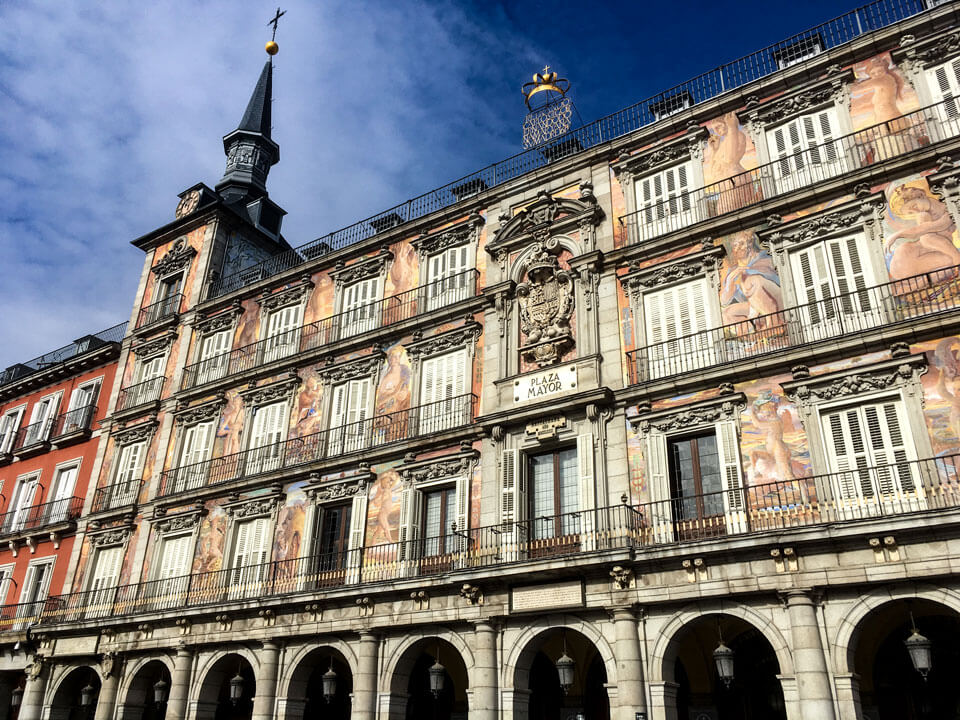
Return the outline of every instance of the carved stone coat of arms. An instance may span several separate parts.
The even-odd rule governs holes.
[[[574,286],[572,274],[560,268],[557,256],[560,250],[558,242],[539,243],[526,271],[526,280],[517,286],[521,330],[525,337],[525,341],[520,351],[525,360],[544,366],[558,362],[566,351],[573,343],[569,325],[574,306]]]

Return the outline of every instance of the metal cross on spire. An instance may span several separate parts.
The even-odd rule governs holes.
[[[275,16],[267,24],[273,26],[272,36],[271,40],[275,41],[276,32],[279,20],[282,16],[286,14],[286,11],[281,11],[278,6]]]

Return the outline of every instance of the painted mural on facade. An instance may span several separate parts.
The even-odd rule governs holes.
[[[889,53],[883,53],[865,61],[854,64],[852,68],[855,74],[855,80],[850,90],[850,115],[853,129],[857,131],[882,123],[887,122],[918,109],[920,105],[916,92],[901,72],[891,60]]]
[[[884,255],[891,280],[897,280],[960,265],[960,234],[945,204],[932,193],[925,176],[917,175],[889,184],[885,189],[887,204],[884,216]]]
[[[367,521],[365,532],[365,547],[371,547],[399,542],[402,481],[396,470],[381,468],[369,494]]]

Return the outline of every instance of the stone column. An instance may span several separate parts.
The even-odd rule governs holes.
[[[634,613],[629,608],[616,608],[613,614],[615,630],[615,652],[617,668],[617,716],[622,720],[634,720],[637,712],[647,712],[644,684],[643,670],[638,629]]]
[[[265,640],[259,656],[260,662],[260,668],[256,681],[256,694],[253,705],[252,720],[273,720],[275,703],[279,657],[279,644],[273,640]]]
[[[357,673],[354,679],[353,688],[354,701],[351,720],[375,720],[377,705],[377,686],[379,639],[374,633],[367,631],[361,631],[360,636]]]
[[[27,678],[19,712],[18,720],[40,720],[43,707],[44,698],[49,672],[49,666],[45,663],[40,665],[39,672],[32,678],[31,673],[31,666],[27,666]],[[36,664],[42,663],[38,657],[32,662]]]
[[[792,649],[798,698],[804,720],[835,720],[834,704],[830,688],[830,679],[821,639],[820,630],[813,598],[808,591],[795,590],[784,592],[791,625]]]
[[[120,667],[111,667],[109,673],[103,678],[100,690],[96,700],[96,706],[94,716],[94,720],[112,720],[116,703],[119,683]],[[116,660],[113,665],[119,664],[120,660]]]
[[[651,709],[650,716],[651,720],[679,720],[677,709],[677,702],[678,684],[664,681],[665,682],[650,683],[651,699]]]
[[[187,708],[190,685],[191,669],[193,654],[187,646],[178,646],[174,660],[166,711],[165,720],[185,720],[187,713]]]
[[[496,630],[491,624],[485,621],[476,622],[474,634],[475,668],[470,711],[470,720],[498,720],[498,692]]]

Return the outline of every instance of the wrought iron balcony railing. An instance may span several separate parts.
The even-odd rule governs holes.
[[[273,597],[303,595],[344,587],[447,574],[467,580],[477,570],[626,549],[641,554],[645,549],[774,531],[781,536],[785,530],[960,507],[960,455],[853,468],[849,470],[631,506],[626,504],[463,530],[452,526],[448,534],[362,548],[337,550],[312,556],[62,595],[48,599],[42,619],[43,623],[66,623]]]
[[[475,296],[479,274],[474,268],[390,297],[331,316],[187,366],[184,371],[181,389],[187,389],[252,369],[271,362],[319,347],[378,328],[388,326]]]
[[[73,520],[80,516],[83,504],[83,497],[72,497],[12,510],[0,515],[0,537],[36,530],[40,528]]]
[[[176,293],[142,308],[139,313],[136,328],[139,329],[151,325],[171,316],[177,314],[180,310],[184,295],[180,293]]]
[[[96,405],[92,404],[76,408],[61,414],[54,421],[52,436],[54,439],[77,433],[83,433],[92,429],[92,423],[97,408]]]
[[[9,632],[24,631],[31,625],[39,623],[47,601],[43,599],[19,604],[11,604],[0,606],[0,633]]]
[[[960,265],[871,287],[867,287],[814,302],[669,340],[627,352],[631,384],[648,382],[689,372],[787,350],[847,334],[913,320],[957,308],[960,304]]]
[[[167,377],[161,376],[137,383],[120,389],[116,411],[122,411],[148,404],[159,400]]]
[[[680,193],[619,218],[620,223],[626,228],[628,244],[642,244],[672,232],[693,226],[701,222],[739,211],[777,197],[857,169],[863,168],[947,138],[960,135],[960,117],[956,113],[956,101],[948,100],[777,160],[705,187]]]
[[[50,434],[54,424],[54,418],[47,418],[47,419],[24,426],[18,430],[14,446],[14,451],[16,451],[37,446],[47,442],[50,438]]]
[[[132,505],[137,501],[143,480],[137,480],[117,483],[96,488],[90,512],[96,513]]]
[[[543,145],[525,151],[364,220],[272,257],[250,268],[218,279],[208,287],[207,298],[215,298],[295,267],[315,258],[371,237],[390,219],[394,225],[415,220],[457,203],[464,197],[463,190],[489,189],[533,171],[571,153],[557,151],[570,149],[586,150],[628,134],[661,118],[658,108],[673,107],[678,99],[684,98],[688,106],[696,105],[771,74],[807,57],[814,42],[825,52],[872,31],[885,27],[926,10],[929,0],[877,0],[782,41],[710,70],[687,81],[603,118],[582,126]]]
[[[477,407],[477,395],[469,394],[374,417],[296,438],[193,464],[168,469],[162,473],[158,496],[167,496],[222,484],[237,479],[305,465],[328,458],[352,454],[409,439],[469,425],[475,416]]]

